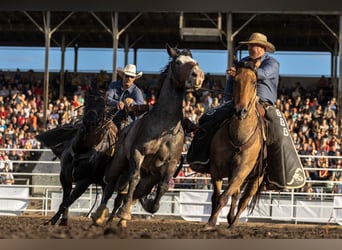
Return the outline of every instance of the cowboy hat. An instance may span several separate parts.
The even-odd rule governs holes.
[[[118,73],[122,75],[120,76],[126,75],[135,77],[136,79],[140,78],[143,74],[142,72],[136,73],[136,66],[132,64],[128,64],[123,68],[125,69],[119,68],[117,69]]]
[[[260,45],[264,47],[265,47],[266,51],[271,53],[275,52],[275,46],[271,43],[267,41],[267,36],[261,33],[253,33],[250,37],[248,41],[243,41],[238,43],[241,44],[255,44]]]

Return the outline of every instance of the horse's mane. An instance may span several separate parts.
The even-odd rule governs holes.
[[[160,72],[160,77],[157,84],[158,87],[157,88],[156,98],[158,99],[160,92],[160,90],[164,82],[166,77],[167,77],[168,71],[171,66],[171,64],[174,60],[175,59],[170,57],[169,60],[169,61]],[[181,50],[176,47],[173,48],[177,51],[177,55],[180,56],[180,55],[189,56],[192,58],[192,51],[191,53],[190,49],[185,49]]]
[[[247,60],[249,61],[245,61],[235,62],[235,66],[237,69],[242,68],[250,69],[254,71],[256,74],[256,61],[254,60]]]
[[[90,110],[95,110],[98,114],[99,117],[103,118],[105,113],[105,108],[106,104],[104,96],[106,94],[97,87],[97,84],[94,80],[85,96],[84,109],[84,114],[88,112]]]

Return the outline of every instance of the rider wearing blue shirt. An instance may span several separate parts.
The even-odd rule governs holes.
[[[257,94],[260,100],[264,102],[267,102],[271,104],[275,104],[277,97],[277,91],[279,80],[279,62],[275,58],[271,57],[268,53],[265,53],[258,58],[252,58],[248,56],[241,59],[241,62],[252,60],[261,60],[261,63],[257,70]],[[233,88],[233,76],[229,76],[226,87],[224,91],[224,101],[227,102],[231,101],[232,92]],[[251,46],[256,46],[254,45],[248,45]],[[233,70],[235,69],[230,69]]]
[[[299,188],[305,184],[304,171],[294,145],[287,126],[285,117],[274,107],[277,97],[277,91],[279,80],[279,62],[274,58],[270,56],[266,52],[274,53],[275,49],[274,45],[267,41],[267,37],[263,34],[259,33],[253,33],[247,42],[240,42],[240,44],[247,44],[248,48],[249,56],[242,58],[240,62],[254,61],[259,66],[256,71],[257,79],[257,95],[265,110],[265,118],[267,122],[268,137],[266,142],[268,154],[267,161],[268,167],[266,173],[267,184],[273,188]],[[217,108],[206,113],[200,118],[199,123],[200,127],[195,134],[187,154],[187,161],[192,169],[197,172],[210,173],[209,145],[212,137],[223,120],[231,118],[233,110],[232,103],[233,80],[236,73],[235,67],[231,67],[227,72],[229,76],[224,92],[223,100],[224,104]]]
[[[120,74],[122,79],[111,83],[108,90],[107,95],[107,103],[113,106],[115,115],[112,121],[117,125],[119,129],[123,127],[132,121],[136,120],[136,117],[133,112],[129,112],[130,106],[144,104],[145,102],[142,92],[136,84],[134,83],[136,79],[140,78],[143,73],[141,72],[137,74],[136,71],[136,66],[132,64],[127,64],[124,69],[118,69],[118,73]]]

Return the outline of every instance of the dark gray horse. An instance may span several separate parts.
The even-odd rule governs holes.
[[[177,164],[180,160],[184,142],[184,131],[182,125],[183,116],[182,109],[183,96],[186,90],[196,90],[201,87],[204,79],[204,73],[193,58],[189,50],[180,51],[167,45],[167,51],[171,59],[169,63],[161,74],[161,88],[155,106],[140,119],[137,120],[123,130],[120,134],[114,156],[105,175],[105,179],[108,184],[105,189],[102,201],[96,212],[92,217],[95,224],[103,224],[108,211],[106,207],[107,202],[113,193],[114,189],[119,185],[119,191],[124,182],[122,177],[125,176],[129,182],[128,188],[128,192],[120,209],[118,215],[121,219],[119,225],[125,226],[127,220],[131,220],[131,208],[134,202],[139,199],[144,209],[151,213],[155,213],[159,208],[159,203],[161,198],[168,189],[170,180],[177,170]],[[151,192],[156,185],[156,192],[154,198],[146,198]],[[111,219],[119,206],[119,204],[115,204],[112,214],[110,218]]]
[[[99,91],[91,90],[85,100],[84,114],[81,120],[75,124],[68,124],[42,133],[37,136],[37,139],[42,142],[45,146],[50,148],[61,161],[60,182],[63,189],[63,199],[59,207],[59,209],[51,219],[45,223],[54,225],[60,218],[63,214],[59,225],[67,225],[68,221],[68,209],[70,205],[82,195],[91,184],[99,184],[104,191],[105,185],[103,178],[106,165],[111,157],[116,140],[117,130],[115,124],[111,121],[111,117],[106,118],[105,113],[105,103],[103,95]],[[75,188],[71,187],[75,182]]]

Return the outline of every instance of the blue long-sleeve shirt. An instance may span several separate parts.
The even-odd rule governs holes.
[[[135,104],[143,104],[145,103],[143,95],[141,90],[134,84],[131,85],[127,90],[123,90],[122,84],[123,85],[121,80],[118,81],[114,82],[113,82],[109,85],[107,102],[112,105],[115,106],[121,101],[123,101],[127,98],[132,98],[134,102],[132,103]],[[117,120],[123,119],[127,116],[126,111],[127,110],[119,110],[115,118]],[[136,118],[132,116],[131,115],[131,119],[133,120]]]
[[[261,64],[257,70],[257,94],[261,101],[270,102],[268,103],[275,104],[277,97],[277,92],[279,80],[279,62],[274,58],[265,53],[261,58]],[[224,102],[232,101],[233,82],[233,78],[229,76],[224,92],[224,96],[223,98]],[[248,56],[241,59],[241,61],[246,61],[250,60],[250,56]]]

